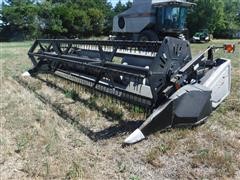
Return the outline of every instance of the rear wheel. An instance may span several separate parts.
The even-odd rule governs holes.
[[[139,41],[159,41],[158,35],[153,31],[151,30],[146,30],[142,32],[139,37]]]

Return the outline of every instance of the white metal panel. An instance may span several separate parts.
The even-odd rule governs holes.
[[[230,60],[222,59],[226,61],[225,62],[217,68],[209,78],[203,85],[206,87],[207,87],[212,90],[212,97],[211,99],[213,108],[215,108],[230,94],[231,86],[231,64]]]

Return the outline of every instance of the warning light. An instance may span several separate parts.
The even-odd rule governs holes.
[[[235,49],[235,45],[233,44],[225,44],[224,47],[225,51],[229,53],[234,53]]]
[[[176,90],[179,90],[181,87],[182,86],[178,83],[176,83],[175,86]]]

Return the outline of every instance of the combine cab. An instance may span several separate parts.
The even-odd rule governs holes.
[[[134,0],[131,8],[124,12],[114,17],[113,24],[113,32],[117,34],[117,39],[129,39],[137,41],[154,41],[163,40],[165,36],[179,37],[183,37],[188,35],[188,30],[186,29],[186,25],[187,9],[195,4],[191,3],[184,0]]]
[[[211,113],[230,93],[231,81],[231,65],[229,60],[221,58],[214,59],[213,55],[216,48],[212,46],[207,49],[196,57],[192,57],[189,42],[181,39],[170,37],[166,37],[163,41],[151,42],[119,41],[105,41],[40,39],[35,41],[28,54],[34,66],[33,68],[24,74],[33,76],[43,73],[59,76],[77,84],[110,96],[133,105],[141,107],[151,112],[146,121],[124,141],[127,144],[135,143],[145,138],[148,134],[165,128],[177,126],[192,126],[204,122]],[[232,44],[223,46],[227,51],[231,52],[235,49]]]

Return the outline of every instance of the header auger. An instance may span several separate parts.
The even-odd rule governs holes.
[[[115,98],[143,108],[150,111],[151,115],[147,119],[144,124],[129,136],[125,141],[126,144],[130,144],[135,143],[145,138],[149,133],[165,128],[184,125],[192,126],[205,121],[212,111],[212,109],[217,107],[227,96],[230,92],[231,74],[230,76],[231,68],[230,61],[225,59],[214,59],[213,55],[215,48],[211,46],[204,52],[193,58],[192,57],[189,42],[184,40],[171,37],[166,37],[163,41],[149,42],[119,41],[66,40],[47,39],[40,39],[35,41],[28,54],[34,66],[35,67],[27,72],[32,76],[42,73],[53,74],[57,75],[91,89],[106,94]]]

